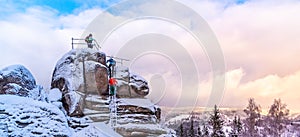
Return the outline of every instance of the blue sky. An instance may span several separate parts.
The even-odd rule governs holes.
[[[87,0],[83,1],[79,0],[0,0],[0,5],[6,5],[0,9],[1,13],[0,14],[2,16],[4,16],[8,14],[25,11],[28,7],[37,7],[35,6],[46,7],[52,9],[58,12],[58,14],[71,14],[75,12],[79,9],[79,10],[83,10],[96,7],[104,8],[104,9],[111,5],[120,1],[122,0]]]
[[[97,7],[104,9],[112,5],[121,1],[123,0],[84,0],[86,1],[80,0],[0,0],[0,5],[6,5],[0,9],[0,16],[2,17],[8,14],[25,11],[27,7],[34,7],[38,6],[43,7],[47,7],[56,11],[60,15],[71,14],[75,12],[79,12],[86,9]],[[241,4],[245,3],[246,0],[235,0],[233,1],[237,4]],[[232,3],[230,1],[224,0],[228,3]],[[223,0],[215,0],[218,1],[225,1]]]

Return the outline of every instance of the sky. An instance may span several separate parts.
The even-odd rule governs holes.
[[[224,56],[226,76],[224,92],[220,93],[221,99],[217,104],[223,107],[245,107],[248,99],[252,97],[264,108],[268,108],[275,98],[280,98],[294,111],[300,110],[299,102],[300,98],[300,60],[299,56],[300,50],[300,26],[300,0],[235,0],[177,0],[182,4],[194,11],[204,19],[216,36]],[[118,4],[119,0],[89,0],[85,1],[73,0],[53,0],[49,1],[37,0],[30,1],[26,0],[0,0],[0,49],[0,68],[15,64],[22,64],[32,72],[38,83],[48,90],[50,85],[51,77],[56,62],[67,52],[71,49],[71,37],[81,37],[94,23],[99,24],[99,28],[107,28],[114,23],[109,21],[123,18],[122,14],[115,11],[103,12],[110,6]],[[176,105],[190,105],[205,106],[208,101],[214,79],[209,56],[203,47],[199,46],[192,35],[177,24],[167,20],[136,19],[124,24],[113,32],[103,44],[102,50],[108,54],[115,54],[119,51],[125,51],[118,54],[125,58],[133,54],[134,50],[128,50],[136,46],[142,50],[146,47],[156,48],[174,46],[167,48],[164,54],[157,51],[149,51],[140,54],[129,64],[132,70],[140,74],[148,80],[151,88],[149,98],[161,105],[171,106]],[[177,17],[187,22],[194,17],[187,12],[183,12],[175,7],[173,12],[165,12],[163,7],[173,8],[162,4],[146,3],[133,3],[127,6],[129,15],[139,11],[142,15],[153,11],[173,17]],[[192,81],[183,82],[184,70],[191,70],[187,76],[198,74],[196,83]],[[99,15],[112,19],[105,23],[97,22]],[[198,90],[192,94],[187,90],[194,87]],[[193,24],[186,29],[194,30]],[[179,100],[187,103],[176,104]],[[192,64],[186,61],[192,59]],[[148,34],[162,34],[160,35],[146,35]],[[180,67],[185,63],[185,68]],[[195,70],[191,69],[195,66]]]

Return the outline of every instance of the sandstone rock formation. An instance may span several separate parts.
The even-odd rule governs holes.
[[[74,49],[63,56],[56,65],[53,74],[50,92],[58,92],[58,89],[62,94],[62,100],[61,98],[62,105],[67,114],[73,118],[76,117],[87,117],[94,122],[100,122],[109,123],[110,113],[108,93],[108,73],[106,64],[106,57],[104,53],[90,49]],[[115,77],[118,83],[117,86],[117,125],[114,129],[123,136],[156,136],[169,134],[170,130],[162,128],[159,124],[161,111],[159,107],[154,104],[148,99],[144,97],[149,94],[149,89],[147,81],[138,75],[130,72],[128,68],[117,64],[116,68]],[[50,99],[60,108],[59,99],[60,98],[54,97]]]
[[[51,88],[57,88],[62,91],[63,100],[62,98],[63,105],[69,116],[83,116],[83,112],[85,95],[89,94],[102,95],[106,95],[108,86],[108,76],[106,64],[106,55],[103,53],[95,50],[89,49],[74,49],[67,53],[58,61],[54,70],[52,79]]]
[[[0,70],[0,94],[8,94],[21,96],[25,97],[29,97],[38,100],[42,100],[44,101],[46,97],[42,87],[39,85],[37,85],[35,80],[29,70],[24,67],[25,66],[19,65],[12,65]]]
[[[119,97],[126,98],[142,98],[149,94],[149,89],[148,84],[146,80],[140,76],[129,71],[128,67],[122,66],[117,66],[116,69],[116,78],[118,83],[117,88],[117,94]]]

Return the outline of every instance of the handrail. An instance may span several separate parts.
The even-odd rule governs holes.
[[[78,38],[73,38],[72,36],[72,41],[71,46],[72,44],[72,49],[74,49],[74,45],[76,44],[77,45],[83,45],[88,43],[76,42],[73,41],[81,41],[86,39]],[[101,47],[95,39],[94,40],[95,44],[94,44],[98,51],[99,50],[101,49]]]
[[[107,57],[119,60],[121,61],[117,63],[121,63],[121,65],[123,65],[123,61],[131,61],[128,59],[126,59],[112,56],[107,56]]]

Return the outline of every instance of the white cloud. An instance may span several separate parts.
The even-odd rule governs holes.
[[[300,82],[300,70],[285,76],[281,77],[275,74],[270,74],[264,77],[259,78],[255,80],[242,83],[241,80],[249,75],[241,68],[237,68],[239,69],[234,69],[226,72],[226,87],[222,100],[219,105],[223,107],[231,107],[244,108],[247,104],[250,97],[254,98],[264,109],[268,109],[273,102],[274,99],[281,98],[283,102],[287,104],[288,108],[295,112],[295,111],[299,112],[300,108],[298,104],[300,98],[300,94],[297,89],[300,89],[299,80]],[[205,106],[205,104],[209,99],[212,83],[212,77],[206,81],[202,81],[199,85],[200,89],[199,94],[198,105]]]
[[[0,24],[1,28],[0,33],[0,43],[1,49],[0,54],[1,58],[1,63],[0,68],[13,64],[22,64],[29,68],[36,78],[38,83],[43,85],[45,88],[49,88],[53,69],[54,69],[56,62],[59,58],[71,49],[71,37],[80,37],[84,27],[101,11],[98,9],[92,9],[84,11],[76,15],[62,16],[58,16],[56,11],[51,10],[40,7],[31,7],[26,9],[25,13],[19,13],[8,15],[7,19],[0,20]]]

